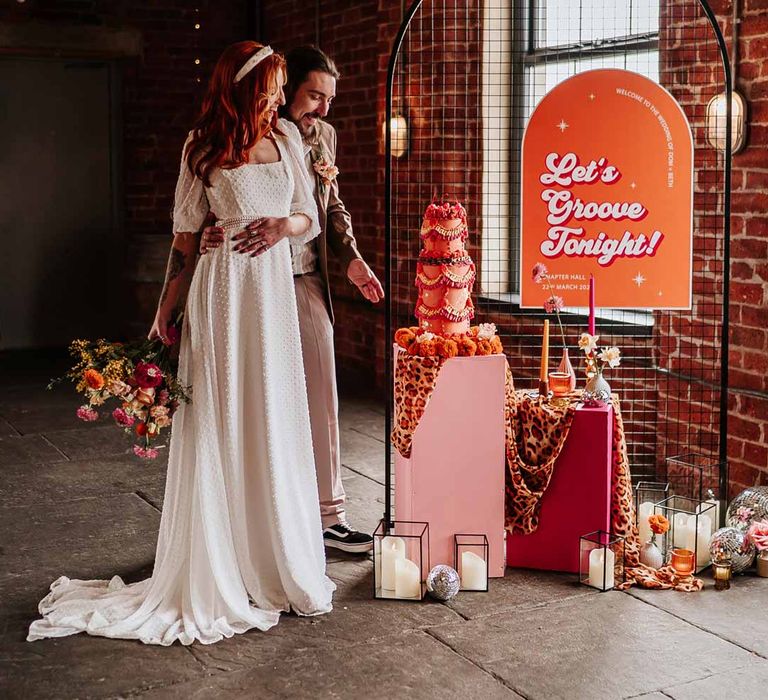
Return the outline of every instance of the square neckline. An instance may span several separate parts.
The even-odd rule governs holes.
[[[277,139],[273,133],[271,139],[277,151],[279,157],[278,160],[269,162],[250,162],[244,163],[238,167],[247,166],[266,166],[282,164],[285,159],[285,154],[284,154],[278,138]]]

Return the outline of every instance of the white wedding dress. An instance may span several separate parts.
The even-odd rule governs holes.
[[[180,351],[179,377],[194,390],[192,404],[180,406],[173,421],[165,496],[152,578],[126,586],[118,576],[109,581],[57,579],[38,607],[43,618],[31,624],[28,641],[83,632],[106,637],[137,639],[149,644],[210,643],[253,628],[265,631],[277,623],[282,610],[310,616],[331,611],[334,585],[325,575],[325,558],[288,239],[283,239],[265,254],[254,258],[231,251],[230,241],[199,259],[190,289]],[[251,164],[213,172],[209,189],[182,164],[175,199],[174,231],[198,231],[210,208],[230,237],[255,218],[305,212],[313,221],[305,242],[318,234],[317,214],[307,177],[300,137],[295,125],[281,119],[279,128],[286,136],[275,135],[281,160],[270,164]]]

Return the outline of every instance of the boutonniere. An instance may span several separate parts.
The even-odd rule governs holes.
[[[312,158],[313,169],[320,178],[320,188],[322,194],[326,187],[330,185],[337,176],[339,171],[337,167],[328,160],[322,150],[313,151]]]

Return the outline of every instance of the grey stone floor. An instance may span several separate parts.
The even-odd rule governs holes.
[[[327,569],[338,585],[334,613],[318,618],[287,616],[269,633],[251,632],[211,646],[148,647],[138,643],[81,636],[25,643],[26,628],[50,582],[60,574],[83,578],[107,577],[117,572],[132,581],[145,577],[151,570],[164,484],[164,462],[141,463],[125,453],[129,445],[112,426],[80,423],[72,416],[76,401],[69,387],[49,393],[42,388],[54,368],[0,367],[0,615],[0,698],[418,698],[642,698],[647,699],[768,698],[768,581],[751,576],[739,577],[729,592],[715,592],[710,584],[699,594],[642,591],[598,593],[576,585],[572,576],[513,570],[492,583],[489,594],[461,594],[448,604],[382,602],[371,600],[371,561],[365,557],[330,554]],[[342,452],[351,521],[372,532],[383,510],[383,413],[379,404],[350,398],[342,400]]]

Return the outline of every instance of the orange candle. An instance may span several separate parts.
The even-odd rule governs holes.
[[[549,350],[549,320],[545,320],[544,324],[542,346],[542,350],[540,372],[540,382],[546,382],[548,378]]]

